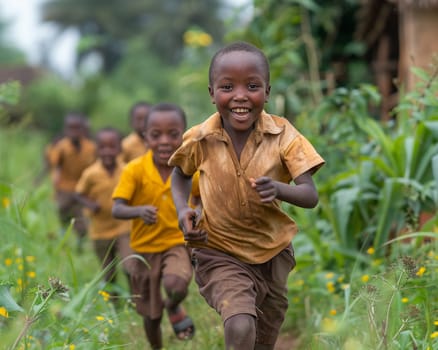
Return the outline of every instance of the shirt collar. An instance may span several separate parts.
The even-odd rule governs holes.
[[[208,136],[213,136],[221,140],[226,142],[227,140],[223,132],[224,130],[222,126],[220,115],[217,111],[207,119],[207,120],[200,124],[197,135],[193,138],[197,141],[201,140]],[[255,137],[256,143],[260,143],[263,137],[263,134],[270,134],[275,135],[280,133],[283,131],[283,127],[277,126],[274,121],[271,115],[263,111],[260,116],[256,123],[255,132]]]

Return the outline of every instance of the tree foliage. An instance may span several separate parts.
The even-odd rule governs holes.
[[[224,27],[220,15],[223,4],[218,0],[207,0],[202,2],[194,0],[181,1],[177,0],[156,1],[150,0],[134,0],[130,1],[116,0],[98,0],[94,1],[82,0],[50,0],[43,6],[43,17],[44,21],[56,23],[61,29],[72,28],[78,29],[81,39],[79,49],[78,64],[90,53],[97,53],[102,59],[104,72],[108,72],[114,69],[126,52],[128,42],[133,39],[140,39],[151,54],[158,56],[161,60],[169,64],[177,64],[181,59],[184,45],[183,36],[188,29],[195,26],[210,34],[214,38],[220,41],[223,35]]]

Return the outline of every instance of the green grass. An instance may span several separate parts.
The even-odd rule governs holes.
[[[16,349],[134,349],[147,348],[141,320],[130,304],[126,281],[120,273],[118,281],[122,299],[116,304],[105,300],[99,292],[106,288],[100,282],[101,269],[92,249],[91,242],[87,240],[83,253],[79,256],[75,250],[75,239],[70,231],[63,235],[57,218],[52,189],[47,178],[37,185],[34,180],[42,169],[42,151],[46,141],[45,136],[18,128],[0,131],[0,302],[10,295],[24,311],[14,311],[13,304],[8,304],[9,317],[0,316],[1,349],[10,349],[22,330],[26,331]],[[296,336],[300,342],[299,349],[326,350],[348,350],[405,349],[438,350],[438,247],[436,239],[418,246],[415,242],[393,243],[392,255],[384,259],[377,259],[370,250],[366,262],[362,260],[341,269],[322,270],[321,266],[329,265],[313,260],[312,249],[307,246],[304,230],[294,242],[298,264],[289,279],[289,307],[282,331]],[[221,319],[205,302],[198,293],[196,285],[192,282],[185,306],[196,323],[197,331],[193,340],[186,342],[176,341],[166,315],[163,319],[165,349],[224,349]],[[64,300],[57,289],[49,284],[50,277],[55,277],[68,287],[69,300]],[[54,292],[45,305],[45,292]]]

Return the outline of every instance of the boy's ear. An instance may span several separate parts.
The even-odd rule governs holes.
[[[213,88],[209,85],[208,88],[209,94],[211,98],[211,102],[214,104],[215,104],[214,97],[214,92]]]
[[[265,94],[265,103],[267,103],[269,99],[271,89],[271,85],[269,85],[266,87]]]

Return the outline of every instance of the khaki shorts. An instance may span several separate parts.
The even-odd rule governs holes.
[[[188,286],[191,280],[193,274],[193,270],[187,248],[183,245],[179,245],[160,253],[134,253],[141,256],[148,262],[149,266],[146,266],[143,262],[138,259],[132,259],[130,270],[130,284],[132,295],[132,299],[136,306],[137,311],[140,315],[154,319],[161,318],[164,307],[164,302],[161,291],[161,281],[164,275],[175,275],[186,281]]]
[[[248,264],[220,251],[210,249],[196,248],[192,250],[192,257],[195,268],[195,279],[201,294],[210,306],[220,314],[224,323],[231,316],[239,314],[250,314],[257,318],[257,344],[274,344],[276,340],[288,306],[287,291],[287,281],[289,272],[296,266],[292,247],[291,245],[264,264]]]

